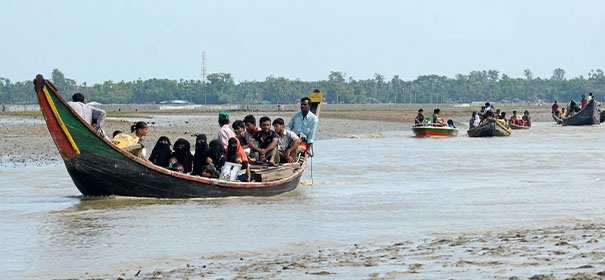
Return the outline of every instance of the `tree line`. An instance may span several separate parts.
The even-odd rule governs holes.
[[[437,75],[422,75],[411,81],[402,80],[397,74],[388,81],[383,75],[375,74],[373,78],[356,80],[342,72],[331,71],[326,80],[314,81],[291,80],[286,78],[270,76],[263,81],[244,81],[236,84],[230,73],[214,73],[209,75],[206,82],[195,80],[148,79],[125,82],[106,81],[101,84],[87,85],[86,83],[78,84],[75,80],[67,78],[60,70],[54,68],[50,80],[56,85],[63,97],[69,99],[74,92],[84,93],[87,102],[94,101],[107,104],[112,103],[156,103],[166,100],[185,100],[198,104],[287,104],[296,103],[301,96],[305,96],[315,88],[321,89],[327,102],[332,103],[450,103],[479,101],[514,102],[530,102],[540,100],[547,102],[558,100],[565,102],[573,98],[578,100],[582,94],[592,93],[599,99],[605,100],[605,78],[602,69],[591,70],[587,77],[581,76],[570,79],[565,78],[565,71],[558,67],[549,78],[535,77],[529,68],[524,71],[524,78],[512,78],[496,70],[480,71],[473,71],[468,74],[458,74],[453,78]],[[36,103],[32,81],[13,82],[6,78],[0,77],[0,104]]]

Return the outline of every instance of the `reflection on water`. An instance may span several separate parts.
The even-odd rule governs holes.
[[[336,139],[316,142],[316,155],[297,191],[276,197],[175,200],[116,197],[86,198],[80,196],[61,164],[40,168],[0,169],[0,225],[6,231],[0,242],[0,254],[4,256],[0,269],[6,277],[27,278],[77,277],[87,272],[96,275],[119,271],[151,270],[167,264],[162,260],[173,260],[180,264],[207,255],[247,251],[289,251],[315,247],[369,241],[396,241],[421,238],[438,233],[480,232],[524,227],[537,227],[591,220],[602,221],[605,213],[602,164],[604,153],[598,146],[605,133],[605,127],[558,127],[548,123],[538,123],[529,131],[514,131],[511,137],[486,139],[462,137],[447,139],[420,139],[412,137],[410,131],[387,133],[381,138]]]

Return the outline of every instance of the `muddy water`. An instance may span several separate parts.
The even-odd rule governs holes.
[[[347,245],[363,242],[385,242],[417,239],[446,234],[477,233],[550,226],[580,222],[604,222],[605,207],[604,174],[605,153],[600,146],[605,135],[605,126],[581,127],[558,127],[550,123],[537,123],[530,131],[514,131],[512,137],[483,139],[462,137],[447,139],[419,139],[411,137],[411,131],[386,133],[378,138],[369,137],[325,140],[316,142],[316,157],[305,173],[303,183],[297,191],[277,197],[179,200],[139,199],[116,197],[90,200],[80,197],[63,166],[0,168],[0,227],[3,231],[0,241],[0,273],[7,278],[33,278],[78,277],[87,275],[117,275],[122,271],[133,272],[175,267],[204,257],[245,252],[268,253],[295,252],[317,247]]]

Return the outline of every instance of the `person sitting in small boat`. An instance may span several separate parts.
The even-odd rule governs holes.
[[[515,124],[516,126],[518,122],[518,118],[517,111],[513,111],[513,114],[508,121],[511,124]]]
[[[528,110],[526,110],[525,109],[524,114],[522,118],[524,122],[524,126],[526,126],[531,127],[532,121],[531,122],[531,117]]]
[[[480,121],[480,117],[475,110],[474,112],[473,110],[471,118],[469,121],[469,128],[473,128],[479,125],[481,120]]]
[[[488,102],[486,102],[484,107],[483,110],[484,115],[489,111],[493,111],[491,104]]]
[[[254,141],[255,142],[249,143],[251,150],[250,157],[255,158],[256,162],[262,161],[267,162],[271,165],[276,165],[276,163],[279,163],[279,154],[277,151],[277,146],[279,135],[275,131],[271,130],[271,121],[269,117],[265,116],[260,119],[259,123],[261,127],[261,130],[255,133],[253,137]]]
[[[452,119],[448,120],[447,123],[448,127],[452,128],[456,128]]]
[[[103,110],[95,107],[91,105],[85,103],[85,96],[81,93],[75,93],[72,97],[72,101],[69,101],[68,104],[79,116],[96,130],[100,132],[104,133],[102,129],[106,116],[106,112]]]
[[[558,101],[555,100],[554,103],[551,108],[551,113],[556,116],[558,116],[560,112],[559,111],[559,106]]]
[[[213,161],[210,157],[209,149],[207,141],[207,138],[205,134],[198,134],[196,137],[195,149],[195,153],[193,157],[193,162],[191,175],[201,175],[203,168],[207,165]]]
[[[204,167],[202,171],[201,176],[201,177],[212,178],[218,178],[220,174],[217,172],[213,164],[209,164],[205,166]]]
[[[212,160],[213,164],[216,169],[220,170],[224,164],[226,160],[224,156],[224,149],[223,147],[217,139],[215,139],[209,142],[209,155]]]
[[[585,95],[582,95],[581,103],[581,107],[582,109],[585,108],[588,102],[587,97],[586,99]]]
[[[112,139],[112,143],[121,148],[126,148],[131,147],[137,144],[140,144],[140,148],[129,150],[129,152],[146,160],[147,160],[146,151],[145,147],[141,138],[147,135],[148,128],[146,122],[141,121],[131,126],[131,134],[132,132],[136,133],[132,136],[125,133],[118,132]]]
[[[414,121],[414,125],[417,126],[423,126],[425,118],[423,113],[423,109],[419,109],[418,112],[418,114]]]
[[[182,163],[178,162],[177,162],[174,167],[175,171],[179,172],[180,173],[185,173],[184,170],[184,165]]]
[[[441,118],[439,117],[440,109],[436,108],[438,109],[434,109],[434,113],[431,117],[430,119],[431,125],[440,127],[446,125],[446,122],[444,118]]]
[[[190,144],[186,139],[180,138],[174,143],[172,156],[176,158],[179,163],[183,164],[185,173],[190,173],[192,170],[193,155],[191,153],[190,148]]]
[[[153,149],[149,158],[149,161],[158,166],[167,167],[170,165],[171,149],[171,144],[169,138],[166,136],[161,136],[156,143]]]
[[[278,148],[280,163],[292,163],[298,161],[298,147],[302,141],[293,131],[289,131],[285,129],[285,121],[281,118],[277,118],[273,121],[273,125],[275,132],[279,135],[278,144]]]
[[[241,146],[245,149],[247,146],[247,142],[245,138],[245,137],[242,136],[243,132],[245,132],[245,125],[243,121],[241,120],[237,120],[232,123],[232,128],[236,136],[240,142]]]
[[[233,132],[229,126],[230,121],[229,119],[230,117],[228,112],[226,111],[221,111],[218,116],[218,123],[220,127],[220,128],[218,132],[218,139],[223,147],[227,146],[228,139],[235,137],[235,133]]]
[[[238,175],[238,181],[250,182],[250,168],[248,162],[248,158],[240,144],[238,139],[234,137],[234,138],[229,139],[227,149],[225,150],[227,162],[237,163],[242,165],[240,171]]]
[[[508,121],[506,117],[506,112],[501,112],[499,115],[498,119],[502,120],[506,123],[508,123]]]
[[[483,120],[485,117],[484,113],[485,109],[485,106],[482,106],[480,110],[477,114],[479,116],[480,120]]]

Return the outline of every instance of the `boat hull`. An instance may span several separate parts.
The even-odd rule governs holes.
[[[529,126],[525,126],[513,124],[509,124],[511,129],[514,130],[520,130],[527,129],[531,128]]]
[[[412,129],[416,137],[456,137],[458,134],[458,129],[447,127],[420,126],[413,126]]]
[[[510,130],[503,126],[494,119],[489,120],[491,121],[486,121],[482,123],[478,126],[474,128],[468,130],[467,133],[469,137],[494,137],[510,136],[511,132]]]
[[[600,124],[600,115],[597,109],[597,105],[593,98],[593,100],[589,101],[585,107],[578,112],[573,115],[569,117],[562,117],[561,120],[564,127],[569,125],[574,126],[587,125]]]
[[[115,195],[141,197],[170,198],[196,198],[238,196],[267,196],[276,195],[294,190],[297,186],[306,166],[306,157],[301,159],[298,166],[292,167],[292,173],[267,182],[242,182],[213,179],[179,173],[157,166],[146,160],[136,157],[114,145],[97,132],[77,115],[59,94],[57,89],[39,74],[34,82],[38,100],[49,131],[64,161],[67,170],[77,188],[83,195],[98,196]]]

